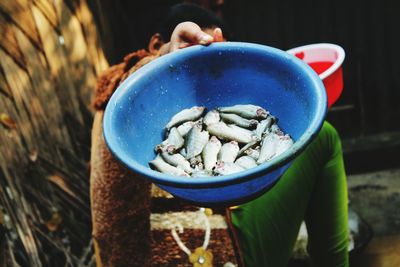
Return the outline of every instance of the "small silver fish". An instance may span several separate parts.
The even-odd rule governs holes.
[[[235,160],[235,164],[236,164],[246,169],[249,169],[257,166],[256,160],[253,158],[249,156],[243,156],[241,157],[240,157]]]
[[[248,143],[254,140],[253,136],[252,134],[246,135],[230,127],[225,123],[221,121],[220,122],[212,124],[208,126],[207,127],[207,131],[208,129],[209,133],[223,139],[226,139],[239,142],[240,143]]]
[[[235,125],[245,128],[252,128],[256,127],[259,122],[257,120],[253,119],[247,119],[240,116],[236,114],[226,113],[220,113],[220,116],[225,122],[237,124]]]
[[[267,118],[268,114],[270,113],[266,111],[266,110],[259,106],[249,104],[245,105],[236,105],[228,107],[224,107],[218,108],[218,111],[228,113],[233,113],[249,119],[260,118]]]
[[[234,124],[227,124],[229,128],[231,128],[235,131],[244,136],[250,137],[253,140],[251,141],[257,140],[257,137],[253,131],[240,127]],[[261,140],[260,138],[259,140]]]
[[[238,155],[239,149],[238,143],[236,141],[233,141],[223,144],[218,154],[218,161],[224,162],[228,162],[233,163]]]
[[[189,109],[185,109],[179,112],[172,117],[165,127],[168,129],[178,124],[180,124],[187,121],[193,121],[198,119],[203,113],[205,109],[205,107],[201,106],[195,106]]]
[[[280,136],[283,136],[284,134],[283,132],[277,124],[273,124],[270,128],[270,132],[272,132]]]
[[[161,144],[157,145],[155,149],[157,152],[166,150],[170,153],[173,153],[183,147],[185,141],[183,137],[180,134],[176,127],[173,127],[169,132],[167,139],[162,142]]]
[[[160,152],[164,150],[166,150],[164,149],[168,146],[168,142],[169,141],[165,140],[163,142],[155,146],[154,150],[156,151],[154,152]]]
[[[182,155],[178,153],[176,154],[172,154],[172,155],[166,151],[162,151],[161,155],[165,162],[166,162],[175,167],[182,169],[189,174],[191,174],[193,170],[192,169],[189,162]]]
[[[184,157],[186,158],[186,150],[187,149],[183,148],[179,151],[179,155],[180,154]]]
[[[263,133],[267,131],[275,121],[276,120],[274,116],[268,116],[267,118],[263,120],[259,123],[254,131],[255,135],[256,133],[257,138],[261,139]]]
[[[282,136],[279,136],[279,141],[277,147],[275,156],[277,156],[283,153],[287,150],[293,145],[293,141],[291,137],[287,134],[286,134]]]
[[[192,176],[193,177],[204,177],[213,176],[211,171],[204,169],[199,169],[197,168],[193,171]]]
[[[199,168],[203,169],[204,165],[203,167],[203,160],[201,156],[202,155],[198,155],[189,159],[190,165],[194,168]]]
[[[247,144],[240,149],[238,153],[238,156],[240,156],[245,153],[245,151],[258,145],[259,144],[261,139],[257,139]]]
[[[208,126],[214,123],[216,123],[220,121],[220,113],[216,110],[212,110],[208,112],[207,112],[205,116],[204,115],[203,123]]]
[[[195,167],[195,169],[200,170],[204,170],[204,164],[201,162],[199,162]]]
[[[214,173],[218,175],[227,175],[246,170],[244,168],[234,163],[228,162],[218,162],[215,167],[214,169]]]
[[[176,150],[177,150],[183,147],[185,141],[183,137],[180,134],[176,127],[173,127],[170,131],[168,136],[167,141],[169,145],[173,145],[175,149]]]
[[[263,138],[261,145],[261,149],[259,157],[257,160],[257,163],[260,164],[265,162],[273,158],[276,153],[277,146],[279,141],[279,136],[273,132],[268,132]]]
[[[256,149],[251,148],[247,149],[243,152],[247,155],[251,157],[256,160],[259,158],[260,153],[260,149]]]
[[[148,163],[152,168],[168,174],[175,175],[199,177],[230,174],[252,168],[273,158],[283,153],[293,145],[293,141],[291,137],[283,132],[277,124],[278,119],[259,106],[249,104],[218,108],[208,112],[203,116],[206,107],[195,106],[189,109],[184,109],[173,116],[166,126],[167,138],[160,144],[156,146],[157,157]]]
[[[195,122],[191,121],[188,121],[178,126],[177,129],[181,136],[184,137],[186,136],[189,131],[190,131],[193,126],[194,126]]]
[[[201,126],[202,125],[195,124],[189,132],[186,137],[186,159],[190,159],[200,154],[207,143],[209,139],[209,132],[205,131],[202,131]]]
[[[155,159],[149,162],[149,165],[154,168],[160,172],[171,175],[178,176],[182,176],[189,177],[189,174],[187,173],[183,170],[179,168],[173,166],[165,162],[160,155],[161,154],[158,154]]]
[[[220,150],[222,146],[221,142],[219,141],[217,137],[214,136],[213,135],[205,146],[202,152],[203,161],[205,170],[211,171],[215,165],[217,161],[217,157]]]

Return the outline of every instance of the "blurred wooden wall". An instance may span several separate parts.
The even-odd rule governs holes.
[[[0,0],[0,180],[0,215],[4,211],[3,225],[6,230],[6,258],[8,265],[13,266],[17,263],[23,266],[62,266],[67,263],[76,266],[91,257],[90,234],[90,222],[88,166],[92,113],[91,102],[97,77],[107,66],[92,17],[86,0]]]

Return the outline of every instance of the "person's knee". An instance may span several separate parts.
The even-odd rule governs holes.
[[[323,145],[330,150],[332,154],[342,153],[341,139],[336,129],[329,122],[325,121],[323,125],[319,134],[318,138]]]

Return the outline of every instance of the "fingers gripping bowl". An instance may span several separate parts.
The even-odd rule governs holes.
[[[272,187],[290,165],[291,161],[304,150],[317,134],[321,127],[326,113],[327,101],[325,90],[322,82],[318,76],[307,64],[283,51],[270,47],[247,43],[227,42],[212,44],[208,46],[193,46],[161,57],[139,69],[120,85],[110,100],[106,108],[103,124],[104,137],[109,148],[116,158],[138,176],[150,180],[177,197],[205,206],[238,204],[257,197]],[[266,108],[279,119],[279,126],[294,139],[295,143],[289,150],[270,161],[248,170],[230,175],[210,177],[181,177],[168,175],[151,170],[147,164],[155,157],[154,147],[163,140],[164,127],[173,114],[183,109],[194,106],[204,106],[210,109],[221,106],[231,106],[242,103],[252,103]]]

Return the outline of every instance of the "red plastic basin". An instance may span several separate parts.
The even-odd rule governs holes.
[[[319,76],[322,80],[324,84],[328,98],[328,107],[332,106],[337,101],[341,94],[343,89],[343,81],[342,64],[345,57],[345,53],[342,47],[334,44],[324,43],[306,45],[288,50],[287,52],[306,62]]]

